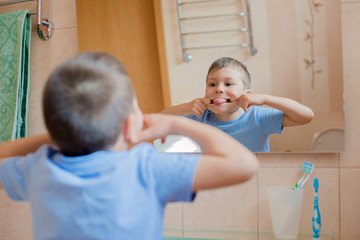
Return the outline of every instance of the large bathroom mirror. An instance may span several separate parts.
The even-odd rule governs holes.
[[[164,32],[171,98],[173,104],[178,104],[189,101],[195,98],[204,96],[205,86],[205,79],[208,68],[215,59],[225,56],[229,56],[237,59],[246,65],[251,75],[251,90],[256,93],[262,93],[291,98],[304,104],[313,109],[315,117],[311,123],[301,126],[285,128],[280,135],[275,134],[270,137],[270,152],[309,152],[314,151],[329,152],[344,151],[344,141],[343,81],[340,0],[178,0],[161,0],[161,9]],[[251,13],[250,18],[248,16],[244,13]]]
[[[237,59],[246,65],[251,75],[252,82],[251,86],[253,93],[263,93],[292,98],[312,108],[316,115],[311,123],[303,126],[285,128],[281,135],[271,135],[270,140],[270,152],[281,152],[340,151],[344,149],[343,132],[344,127],[342,65],[342,54],[340,0],[154,0],[150,1],[114,0],[95,0],[90,3],[86,0],[77,0],[77,13],[79,52],[95,50],[109,52],[118,57],[127,67],[137,94],[140,107],[147,113],[161,111],[168,103],[177,104],[182,103],[204,95],[205,87],[205,78],[209,65],[218,57],[229,56]],[[181,4],[182,29],[185,34],[181,36],[177,3]],[[248,47],[238,45],[252,43],[257,54]],[[192,57],[187,63],[184,58],[184,52]],[[250,12],[250,17],[243,13]],[[206,32],[201,35],[195,32]],[[251,26],[251,32],[247,29]]]

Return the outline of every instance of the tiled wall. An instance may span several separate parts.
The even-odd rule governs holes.
[[[39,134],[45,132],[45,127],[42,119],[41,100],[42,91],[47,77],[55,66],[62,61],[78,53],[77,43],[77,35],[76,12],[75,6],[76,0],[42,0],[42,17],[46,17],[53,22],[55,30],[53,37],[49,41],[44,41],[39,38],[36,28],[36,18],[34,14],[32,18],[31,54],[30,71],[30,96],[29,117],[28,121],[29,127],[29,135]],[[20,240],[32,239],[32,231],[30,209],[28,203],[16,203],[8,199],[3,190],[0,190],[0,239],[3,240]],[[22,3],[0,7],[0,14],[12,11],[24,9],[29,9],[31,12],[36,11],[35,1]],[[3,2],[10,2],[7,0],[0,0]]]
[[[344,90],[345,104],[346,148],[346,152],[340,155],[340,174],[339,178],[340,194],[340,231],[342,240],[353,239],[360,239],[360,229],[358,225],[360,221],[360,203],[358,200],[360,197],[360,189],[354,186],[360,179],[360,155],[359,138],[360,129],[359,124],[360,120],[359,103],[360,79],[360,48],[359,44],[360,40],[360,32],[358,27],[360,24],[360,0],[342,0],[343,58],[344,64]]]
[[[249,182],[245,184],[218,190],[200,192],[193,204],[185,204],[177,203],[168,205],[165,214],[165,228],[215,228],[264,231],[271,230],[271,222],[266,193],[266,187],[271,186],[295,183],[301,174],[299,170],[304,160],[313,162],[316,167],[309,182],[305,188],[300,226],[300,231],[311,233],[312,229],[311,221],[313,205],[313,192],[312,181],[314,177],[318,177],[320,186],[319,191],[319,201],[322,218],[322,232],[333,235],[335,239],[350,240],[360,239],[360,230],[358,226],[360,221],[360,189],[356,186],[360,179],[360,149],[359,145],[360,115],[358,100],[360,88],[360,32],[358,26],[360,26],[360,0],[341,0],[341,19],[343,55],[343,68],[345,115],[346,149],[345,153],[278,153],[258,154],[260,161],[260,168],[258,174]],[[166,234],[176,236],[184,235],[182,231],[166,230]],[[260,235],[248,239],[263,239]],[[186,94],[191,94],[188,90]]]

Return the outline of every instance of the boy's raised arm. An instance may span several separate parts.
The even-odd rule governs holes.
[[[284,112],[284,117],[282,125],[283,127],[300,125],[308,123],[314,118],[314,114],[312,110],[308,107],[294,100],[287,98],[267,95],[266,98],[265,104],[269,106],[277,109]]]
[[[24,156],[28,154],[28,153],[35,152],[38,148],[44,144],[53,144],[49,135],[47,133],[45,134],[23,138],[12,141],[8,141],[0,144],[0,162],[4,158],[18,156]]]
[[[200,159],[197,167],[193,189],[195,191],[232,185],[243,182],[251,178],[257,172],[258,166],[258,161],[255,155],[232,137],[218,129],[208,125],[185,118],[165,115],[161,114],[153,114],[149,115],[145,115],[145,123],[147,127],[139,136],[138,141],[155,138],[162,138],[168,135],[182,135],[190,137],[200,145],[203,153]]]
[[[314,114],[312,110],[308,107],[294,100],[288,98],[282,97],[273,96],[265,94],[253,94],[247,93],[241,95],[238,100],[239,106],[245,110],[249,107],[253,105],[259,105],[257,106],[267,105],[273,108],[275,108],[285,113],[282,125],[283,127],[300,125],[308,123],[314,118]]]

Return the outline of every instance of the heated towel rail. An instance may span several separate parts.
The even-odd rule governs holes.
[[[51,38],[54,32],[53,25],[50,21],[50,20],[46,18],[42,18],[41,5],[42,7],[42,0],[16,0],[18,1],[14,1],[4,2],[0,3],[0,6],[4,6],[14,4],[21,3],[25,2],[36,1],[36,12],[28,13],[31,15],[35,15],[36,13],[37,19],[37,29],[39,36],[42,40],[47,40]]]
[[[251,24],[251,18],[250,13],[249,0],[211,0],[189,1],[176,0],[177,4],[178,20],[180,32],[181,44],[183,56],[183,60],[186,62],[190,62],[193,56],[188,53],[189,50],[203,49],[224,48],[233,47],[237,48],[238,47],[249,48],[252,56],[256,54],[257,50],[258,49],[254,48]],[[228,2],[230,1],[244,1],[245,5],[245,10],[240,12],[234,13],[217,14],[213,15],[183,17],[183,6],[185,5],[202,4],[218,2]],[[186,37],[193,35],[218,34],[230,33],[228,32],[248,33],[248,42],[239,44],[226,44],[211,46],[187,46]],[[241,28],[233,29],[213,29],[209,31],[185,31],[184,22],[189,21],[204,19],[225,18],[230,18],[234,18],[245,17],[247,20],[247,26]]]

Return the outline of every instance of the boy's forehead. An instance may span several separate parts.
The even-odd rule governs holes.
[[[242,71],[233,67],[225,67],[223,68],[213,69],[208,75],[206,81],[206,82],[210,80],[215,80],[220,81],[218,80],[228,79],[237,80],[243,82],[244,75]]]

